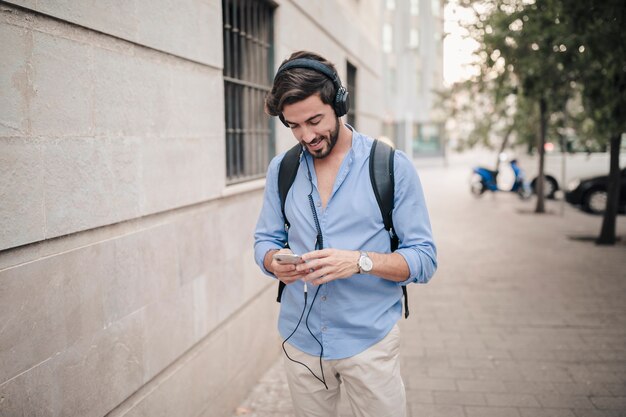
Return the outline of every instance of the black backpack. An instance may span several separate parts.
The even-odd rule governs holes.
[[[389,232],[392,252],[397,249],[399,242],[398,238],[393,227],[392,214],[394,206],[394,148],[375,139],[370,152],[369,168],[372,187],[381,212],[385,228]],[[285,201],[289,190],[295,180],[299,166],[302,147],[298,144],[291,148],[285,155],[279,167],[278,186],[282,213],[286,231],[290,225],[285,213]],[[402,286],[403,296],[404,296],[405,318],[409,317],[408,300],[406,286]],[[279,281],[277,301],[280,302],[285,285],[282,281]],[[288,248],[288,243],[284,246]]]

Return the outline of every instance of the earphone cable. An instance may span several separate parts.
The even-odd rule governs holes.
[[[306,310],[307,302],[307,291],[304,292],[304,306],[301,315],[295,328],[289,336],[282,342],[282,348],[287,358],[293,362],[303,366],[318,380],[323,383],[326,389],[329,389],[325,379],[322,360],[324,349],[322,344],[309,327],[308,321],[312,308],[322,285],[318,286],[314,296],[305,320],[305,325],[310,334],[319,345],[321,349],[319,359],[321,374],[322,378],[318,377],[307,365],[291,358],[284,347],[286,343],[296,332],[301,322]],[[311,187],[308,197],[317,233],[315,249],[323,249],[323,238],[319,221],[313,200],[313,185],[311,173],[306,155],[304,155],[308,177]]]
[[[282,345],[282,349],[288,359],[293,362],[299,364],[303,366],[318,380],[322,383],[328,391],[328,387],[325,381],[323,370],[321,366],[321,354],[320,357],[320,365],[322,373],[322,377],[321,379],[305,364],[290,357],[285,347],[286,342],[294,335],[298,328],[300,324],[306,310],[307,300],[307,291],[304,294],[304,307],[302,311],[301,315],[295,328],[289,336],[283,341]],[[314,301],[317,296],[317,292],[319,291],[319,286],[313,300]],[[319,342],[314,335],[315,340]],[[307,315],[307,321],[308,319],[308,313]],[[322,354],[323,352],[323,346],[322,348]],[[313,304],[312,301],[311,308]],[[309,313],[310,315],[310,308]],[[308,329],[308,323],[307,326]]]
[[[322,382],[327,390],[329,389],[326,383],[325,378],[322,361],[324,349],[322,344],[313,333],[310,328],[308,323],[308,319],[312,309],[315,300],[321,287],[321,284],[317,289],[308,312],[306,317],[305,322],[306,327],[311,335],[320,346],[321,349],[319,357],[320,369],[322,378],[315,377]]]

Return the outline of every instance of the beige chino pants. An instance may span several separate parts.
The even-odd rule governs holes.
[[[283,355],[287,377],[296,417],[336,417],[338,413],[338,406],[341,393],[340,388],[341,383],[355,417],[406,417],[406,399],[405,388],[400,373],[399,359],[400,331],[396,324],[386,337],[363,352],[352,357],[338,360],[322,360],[328,390],[304,367],[291,361]],[[321,377],[319,358],[302,352],[290,345],[286,347],[290,357],[305,364]]]

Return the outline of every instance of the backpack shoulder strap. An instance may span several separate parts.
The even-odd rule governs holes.
[[[285,214],[285,203],[287,195],[296,177],[300,161],[300,157],[302,150],[301,146],[297,144],[290,149],[285,155],[280,164],[278,176],[278,188],[280,200],[282,216],[283,216],[285,230],[287,231],[290,226]],[[285,286],[284,282],[279,281],[277,300],[277,303],[281,301],[283,291]],[[286,242],[284,247],[288,247],[288,242]]]
[[[392,242],[391,250],[394,251],[398,248],[398,240],[393,227],[392,213],[394,206],[394,149],[390,146],[382,142],[375,140],[371,148],[369,170],[370,168],[370,178],[373,190],[381,212],[385,228],[390,234],[390,238]]]
[[[297,144],[290,149],[285,155],[280,164],[278,176],[278,187],[281,206],[281,210],[285,224],[285,228],[288,229],[289,223],[285,214],[285,201],[290,188],[295,180],[300,162],[300,157],[302,149],[301,145]]]
[[[372,146],[370,154],[370,177],[372,185],[382,216],[385,228],[389,232],[391,243],[391,252],[395,251],[398,247],[399,241],[394,229],[392,215],[394,204],[395,183],[394,172],[394,149],[385,143],[375,140]],[[404,300],[405,318],[409,317],[408,296],[406,286],[402,286]]]

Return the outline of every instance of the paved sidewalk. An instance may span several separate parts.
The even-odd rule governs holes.
[[[551,214],[533,215],[534,201],[522,202],[509,192],[475,199],[468,192],[469,169],[430,168],[419,170],[425,189],[439,253],[439,269],[430,284],[409,287],[411,318],[400,323],[403,334],[402,359],[410,417],[605,417],[626,416],[626,216],[620,216],[617,228],[623,242],[614,247],[599,247],[590,242],[569,237],[597,236],[602,218],[587,215],[567,206],[562,217],[558,201],[547,204]],[[235,414],[256,417],[293,417],[292,409],[279,358]],[[347,404],[343,404],[341,416],[352,416]]]

